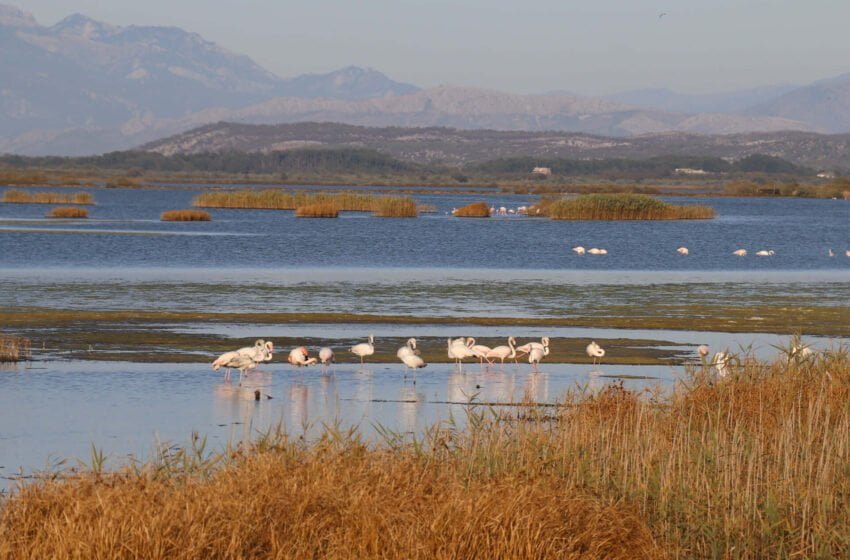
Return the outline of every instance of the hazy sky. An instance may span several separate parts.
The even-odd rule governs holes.
[[[32,12],[41,24],[51,25],[75,11],[112,24],[174,25],[195,32],[231,50],[246,54],[280,76],[329,71],[350,64],[374,67],[393,78],[423,86],[446,84],[477,86],[516,92],[539,92],[559,89],[585,93],[607,93],[635,88],[666,87],[688,92],[707,92],[778,83],[802,83],[850,71],[850,35],[846,32],[850,14],[850,1],[842,0],[485,0],[28,0],[0,0]]]

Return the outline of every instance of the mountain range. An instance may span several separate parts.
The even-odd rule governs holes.
[[[261,67],[246,56],[233,53],[193,33],[175,27],[113,26],[76,13],[49,27],[41,25],[29,14],[13,6],[0,6],[0,153],[81,155],[126,149],[219,121],[255,124],[270,124],[324,121],[357,125],[574,132],[623,138],[674,132],[709,135],[792,130],[829,133],[850,132],[850,74],[803,86],[783,85],[707,95],[686,95],[662,89],[636,91],[602,97],[590,97],[558,92],[536,95],[520,95],[469,87],[442,86],[426,89],[392,80],[376,70],[350,67],[327,73],[282,78]]]

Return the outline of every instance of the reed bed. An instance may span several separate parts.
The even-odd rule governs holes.
[[[193,205],[199,207],[246,209],[266,209],[289,210],[316,206],[333,207],[338,211],[352,211],[373,212],[380,217],[417,217],[418,211],[416,203],[412,197],[392,196],[382,196],[365,193],[346,192],[334,193],[309,193],[302,191],[290,191],[282,189],[273,189],[253,190],[247,189],[238,191],[204,193],[194,198]]]
[[[66,204],[89,205],[95,204],[92,194],[86,192],[64,193],[42,191],[32,192],[15,189],[9,189],[4,192],[2,202],[7,203],[42,204]]]
[[[483,218],[490,217],[490,210],[486,203],[482,202],[475,202],[457,209],[453,212],[453,216],[460,217]]]
[[[0,333],[0,363],[12,363],[31,359],[31,343],[30,339],[24,337]]]
[[[410,218],[418,217],[418,211],[416,203],[411,197],[389,196],[381,196],[376,200],[374,208],[374,215],[378,217],[383,217],[387,218],[391,217]]]
[[[53,208],[47,215],[48,218],[79,219],[83,219],[88,218],[88,210],[83,208],[71,207],[59,207],[57,208]]]
[[[207,222],[212,220],[212,216],[208,212],[199,210],[187,209],[189,210],[172,210],[163,212],[160,217],[161,221],[202,221]]]
[[[320,440],[311,444],[279,432],[264,435],[253,444],[219,454],[204,452],[204,440],[194,437],[191,446],[115,472],[105,471],[102,454],[93,451],[90,469],[25,485],[0,506],[0,558],[95,557],[197,558],[214,557],[265,558],[778,558],[847,558],[850,549],[850,358],[843,348],[807,358],[783,358],[764,364],[744,356],[731,361],[728,377],[718,380],[707,367],[695,367],[672,395],[653,392],[636,393],[616,384],[599,391],[578,388],[566,395],[560,408],[517,407],[510,412],[470,408],[465,429],[450,422],[435,427],[418,441],[383,429],[383,443],[366,446],[358,434],[330,426]]]
[[[334,204],[324,203],[303,206],[296,208],[295,213],[296,217],[321,218],[337,218],[339,213],[338,209]]]
[[[709,219],[715,216],[713,207],[701,205],[673,205],[647,195],[635,194],[590,194],[568,199],[561,199],[550,204],[545,208],[546,216],[558,220],[664,220]]]

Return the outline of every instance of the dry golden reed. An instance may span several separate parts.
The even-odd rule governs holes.
[[[199,207],[248,209],[267,209],[290,210],[318,205],[333,206],[338,211],[353,211],[374,212],[380,216],[397,216],[404,217],[417,215],[416,203],[411,197],[391,196],[382,196],[365,193],[346,192],[334,193],[309,193],[302,191],[291,191],[283,189],[247,189],[239,191],[209,192],[196,196],[192,205]]]
[[[334,204],[326,203],[320,203],[303,206],[296,208],[295,213],[296,217],[323,218],[337,218],[339,213],[338,209]]]
[[[0,503],[0,558],[318,558],[848,558],[850,546],[850,356],[840,349],[807,358],[783,358],[768,364],[745,358],[731,362],[729,377],[719,380],[706,368],[695,368],[672,394],[638,393],[613,384],[600,391],[573,389],[555,410],[527,406],[505,411],[470,408],[465,429],[448,422],[429,430],[419,441],[383,429],[384,443],[366,446],[357,435],[329,427],[320,441],[310,444],[279,434],[262,436],[251,447],[211,456],[197,446],[137,467],[109,474],[94,454],[91,471],[31,483]]]
[[[29,338],[24,337],[0,333],[0,362],[14,362],[25,361],[31,359],[31,342]]]
[[[53,208],[47,215],[48,218],[81,219],[88,218],[88,210],[83,208],[69,207],[57,207],[59,208]]]
[[[212,219],[211,215],[206,211],[194,210],[188,209],[190,210],[172,210],[163,212],[160,217],[162,221],[211,221]]]
[[[490,210],[486,203],[482,202],[475,202],[457,209],[452,214],[457,217],[471,217],[475,218],[490,217]]]
[[[94,200],[91,194],[86,192],[67,193],[49,192],[44,191],[32,192],[15,189],[11,189],[4,192],[2,202],[9,203],[52,204],[68,204],[89,205],[94,204]]]
[[[713,207],[701,205],[673,205],[650,196],[639,194],[589,194],[567,199],[558,200],[545,205],[545,212],[548,217],[558,220],[671,220],[694,219],[709,219],[714,217]]]

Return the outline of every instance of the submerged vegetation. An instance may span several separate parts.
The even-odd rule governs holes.
[[[418,214],[416,202],[412,197],[392,196],[383,196],[366,193],[343,192],[337,193],[311,193],[281,189],[248,189],[237,191],[215,192],[203,193],[194,198],[193,205],[200,207],[247,209],[301,210],[307,213],[320,211],[326,214],[333,208],[337,211],[353,211],[372,212],[381,217],[414,217]],[[296,214],[305,217],[306,213]]]
[[[3,194],[2,202],[7,203],[50,204],[68,204],[89,205],[94,204],[94,200],[91,194],[86,192],[64,193],[37,191],[33,192],[15,189],[5,190]]]
[[[709,366],[694,368],[672,394],[638,393],[615,383],[597,392],[579,388],[568,393],[554,410],[528,406],[508,410],[468,407],[466,428],[449,420],[416,439],[381,428],[382,442],[369,446],[358,433],[331,426],[313,443],[275,430],[251,443],[213,454],[205,449],[205,439],[194,436],[189,447],[176,450],[168,445],[150,462],[107,471],[103,453],[94,449],[88,470],[47,476],[24,486],[0,503],[0,558],[151,556],[204,559],[214,549],[236,557],[360,557],[600,558],[845,557],[850,549],[850,406],[850,358],[844,348],[802,357],[789,352],[770,364],[743,355],[730,360],[726,376],[719,379]]]
[[[31,342],[28,338],[19,336],[0,333],[0,362],[15,362],[27,360],[31,359]]]
[[[88,210],[83,208],[69,207],[57,207],[59,208],[54,208],[47,214],[47,218],[83,219],[88,218]]]
[[[212,218],[209,212],[198,210],[188,209],[186,210],[172,210],[161,213],[160,219],[163,221],[211,221]]]
[[[486,203],[482,202],[476,202],[457,209],[452,214],[457,217],[471,217],[475,218],[490,217],[490,210]]]
[[[711,206],[691,205],[673,205],[652,197],[640,194],[590,194],[568,199],[560,199],[540,208],[547,217],[558,220],[669,220],[692,219],[709,219],[714,217],[714,210]]]

